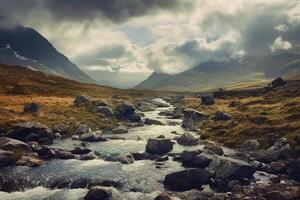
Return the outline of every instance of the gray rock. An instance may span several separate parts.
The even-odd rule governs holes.
[[[87,125],[82,124],[78,126],[74,134],[77,135],[79,135],[91,132],[91,128]]]
[[[32,133],[37,135],[38,136],[35,141],[39,143],[39,139],[43,138],[47,138],[52,141],[54,139],[54,135],[52,130],[43,124],[35,122],[27,122],[25,123],[20,123],[15,126],[13,130],[9,131],[6,135],[7,137],[25,142],[28,140],[26,140],[28,136],[28,135],[32,134]]]
[[[163,193],[161,194],[154,199],[155,200],[172,200],[171,196],[170,195],[166,193]]]
[[[244,161],[230,158],[222,156],[214,156],[214,157],[209,166],[208,165],[208,170],[210,171],[214,171],[216,177],[230,181],[231,180],[239,180],[245,178],[252,178],[255,171],[255,168],[248,163]]]
[[[87,154],[91,152],[91,150],[87,148],[83,147],[75,147],[72,151],[71,149],[71,153],[76,154],[82,155],[83,154]]]
[[[123,155],[121,156],[117,159],[120,163],[125,164],[130,164],[134,163],[134,159],[132,155],[130,154],[126,154],[128,155]]]
[[[38,103],[32,102],[34,103],[26,104],[23,109],[25,113],[33,113],[38,112],[39,108],[40,107]]]
[[[206,96],[201,96],[201,101],[203,105],[213,105],[215,102],[213,95],[204,95]]]
[[[114,129],[111,131],[115,134],[125,134],[129,132],[129,130],[125,127],[118,127]]]
[[[127,101],[124,102],[116,108],[116,112],[115,113],[116,117],[120,120],[127,120],[133,122],[140,122],[141,120],[141,116],[134,110],[136,110],[135,106],[131,103]]]
[[[209,165],[212,160],[214,156],[214,154],[209,152],[205,152],[201,153],[202,154],[196,156],[193,161],[193,163],[196,167],[205,168]]]
[[[214,119],[216,121],[222,121],[231,120],[232,119],[231,115],[228,114],[228,113],[217,111],[219,112],[216,112]]]
[[[182,152],[181,155],[181,161],[183,165],[183,166],[188,167],[193,167],[195,165],[194,162],[195,158],[202,152],[198,151],[186,151],[186,150]]]
[[[95,112],[103,114],[105,116],[110,117],[114,116],[114,112],[110,107],[106,106],[98,106],[97,108],[96,106]]]
[[[189,170],[185,170],[173,173],[166,176],[164,181],[163,183],[166,188],[175,191],[185,191],[193,189],[200,189],[203,185],[208,183],[209,181],[209,175],[208,171],[201,169],[187,169]]]
[[[92,99],[92,98],[86,95],[79,95],[81,96],[77,96],[74,101],[74,105],[77,106],[81,106],[87,103],[88,101],[89,103]]]
[[[144,124],[149,125],[164,125],[164,123],[160,122],[162,121],[147,118],[144,120]]]
[[[249,139],[247,140],[243,143],[241,147],[245,150],[248,151],[255,151],[259,149],[260,145],[260,143],[255,139]]]
[[[205,113],[197,111],[198,110],[189,109],[185,109],[183,110],[184,118],[182,123],[182,127],[189,130],[196,130],[204,122],[208,119],[208,117]]]
[[[76,156],[74,155],[69,151],[57,149],[56,151],[55,149],[55,154],[57,158],[65,160],[68,159],[75,159]]]
[[[80,140],[82,141],[91,142],[103,142],[108,140],[104,138],[96,132],[89,132],[91,133],[87,133],[80,136]]]
[[[36,151],[38,154],[40,158],[47,159],[51,159],[56,157],[56,154],[54,150],[46,146],[41,146],[39,147],[38,147]]]
[[[14,157],[14,153],[10,151],[8,151],[0,150],[0,167],[4,167],[13,165],[15,164],[17,160]]]
[[[6,137],[0,137],[0,149],[8,151],[19,152],[31,152],[31,148],[25,143],[21,141],[13,139]]]
[[[153,99],[152,98],[151,103],[158,107],[169,107],[169,104],[167,103],[163,100],[159,98],[155,98],[157,99]]]
[[[138,105],[138,109],[143,112],[155,111],[157,108],[157,106],[151,103],[146,102],[142,101],[144,102],[140,102]]]
[[[96,186],[89,189],[89,190],[85,197],[84,196],[84,200],[108,200],[112,197],[112,193],[106,189],[103,188],[98,186]]]
[[[215,145],[217,144],[212,143],[209,143],[205,144],[205,145],[203,149],[209,150],[210,151],[218,155],[222,155],[224,154],[223,149],[219,146]]]
[[[146,152],[152,154],[165,154],[169,152],[173,149],[173,144],[171,140],[170,139],[158,138],[149,138],[147,142],[146,148]]]
[[[182,145],[197,145],[198,143],[198,139],[200,138],[196,137],[193,133],[188,133],[190,132],[186,133],[185,133],[178,137],[177,142]]]

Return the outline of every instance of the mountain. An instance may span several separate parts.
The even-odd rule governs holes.
[[[173,75],[169,75],[155,72],[143,82],[136,86],[136,89],[160,90],[169,91],[194,91],[214,89],[225,86],[230,84],[239,83],[257,82],[258,81],[275,78],[281,76],[290,76],[296,73],[300,72],[300,54],[294,53],[281,53],[262,57],[246,57],[242,60],[230,59],[232,60],[214,61],[208,61],[200,64],[192,69]]]
[[[17,28],[6,30],[8,29],[0,29],[0,62],[6,64],[20,65],[34,69],[40,71],[47,73],[59,75],[64,77],[82,82],[94,82],[89,76],[84,73],[73,63],[65,56],[61,53],[56,50],[55,48],[49,41],[36,31],[34,29],[21,26],[15,27]]]

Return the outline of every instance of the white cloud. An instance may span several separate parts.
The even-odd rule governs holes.
[[[274,29],[280,32],[286,32],[290,29],[289,28],[288,26],[284,24],[281,24],[276,26],[275,25]]]
[[[277,38],[276,38],[274,42],[270,47],[271,51],[274,52],[277,50],[287,50],[291,48],[292,48],[292,44],[288,41],[284,41],[281,36]]]

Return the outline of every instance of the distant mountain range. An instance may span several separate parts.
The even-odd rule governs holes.
[[[74,80],[91,83],[94,82],[90,77],[83,72],[73,63],[65,56],[61,53],[56,50],[51,43],[40,34],[36,31],[34,29],[21,26],[19,26],[13,29],[7,30],[0,29],[0,63],[14,65],[20,65],[29,68],[33,70],[41,71],[47,73],[62,76]]]
[[[300,54],[294,53],[282,53],[261,57],[246,57],[242,60],[234,60],[236,59],[221,61],[209,61],[202,63],[191,69],[178,74],[172,75],[164,74],[155,72],[144,81],[135,87],[137,89],[160,90],[171,91],[194,91],[207,90],[221,88],[229,84],[248,82],[255,82],[257,81],[275,78],[281,76],[291,76],[296,73],[300,73]]]

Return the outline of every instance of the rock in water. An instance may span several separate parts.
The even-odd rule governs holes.
[[[95,186],[97,187],[92,187],[88,192],[84,198],[84,200],[108,200],[112,197],[112,193],[109,191],[101,187]]]
[[[159,98],[155,98],[157,99],[153,99],[152,98],[151,103],[158,107],[169,107],[169,104],[165,102],[161,99]]]
[[[89,102],[93,99],[92,98],[86,95],[79,95],[81,96],[77,96],[74,101],[74,105],[77,106],[81,106],[88,102]]]
[[[165,124],[160,121],[152,119],[147,118],[144,120],[144,124],[149,125],[163,125]]]
[[[116,117],[120,120],[127,120],[133,122],[140,122],[141,120],[141,116],[135,112],[135,106],[131,103],[127,101],[124,102],[116,108],[116,112],[115,113]]]
[[[26,123],[21,123],[16,125],[14,129],[8,132],[6,136],[13,139],[20,140],[24,142],[26,142],[28,138],[27,137],[31,134],[35,134],[35,136],[36,136],[34,141],[39,142],[40,142],[40,139],[47,138],[52,142],[53,138],[54,140],[54,135],[51,129],[44,125],[39,123],[33,122],[28,122]]]
[[[38,112],[39,108],[39,104],[37,103],[33,103],[35,102],[28,104],[25,105],[23,109],[25,113],[33,113]]]
[[[185,191],[193,189],[201,189],[202,185],[207,184],[209,181],[209,175],[208,171],[201,169],[187,169],[189,170],[185,170],[173,173],[166,176],[164,181],[163,183],[166,188],[175,191]]]
[[[0,149],[8,151],[19,152],[31,152],[31,148],[25,143],[21,141],[5,137],[0,137]]]
[[[112,130],[113,133],[116,134],[125,134],[129,132],[129,130],[125,127],[119,126],[121,127],[118,127]]]
[[[183,110],[184,118],[182,123],[182,127],[189,130],[196,130],[202,123],[208,119],[208,117],[205,113],[192,109],[185,109]]]
[[[138,105],[138,109],[143,112],[155,111],[157,108],[157,106],[151,103],[145,102],[140,102]]]
[[[218,155],[223,155],[223,153],[224,153],[222,148],[221,147],[216,145],[217,144],[211,143],[207,143],[204,147],[203,149],[206,149]]]
[[[177,140],[178,143],[182,145],[197,145],[198,143],[198,139],[194,134],[190,133],[185,133],[181,135]]]
[[[244,178],[252,178],[255,171],[255,168],[248,163],[244,161],[226,157],[222,156],[215,156],[211,162],[208,168],[209,171],[214,171],[215,173],[216,178],[219,178],[224,179],[229,181],[232,180],[240,180]]]
[[[97,142],[106,141],[108,140],[102,137],[96,133],[94,133],[90,132],[92,133],[87,133],[80,136],[80,140],[82,141],[89,142]]]
[[[152,154],[164,154],[170,152],[173,148],[173,144],[171,140],[170,139],[158,138],[149,138],[147,142],[146,148],[146,152]]]
[[[206,96],[201,96],[201,100],[203,105],[213,105],[215,102],[213,95],[204,95]]]

